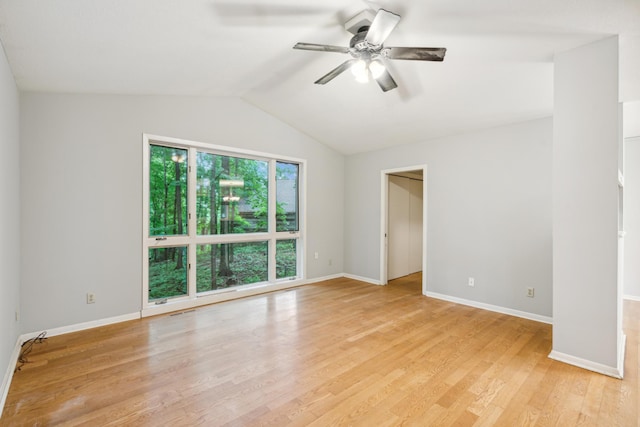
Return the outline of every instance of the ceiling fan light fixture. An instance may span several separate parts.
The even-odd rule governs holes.
[[[377,60],[373,60],[369,65],[369,70],[371,74],[374,79],[378,79],[385,71],[386,69],[384,65],[381,61]]]
[[[369,68],[367,62],[363,60],[357,60],[351,67],[351,72],[355,77],[357,82],[363,83],[367,83],[369,80]]]

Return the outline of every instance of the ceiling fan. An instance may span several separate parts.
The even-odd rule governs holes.
[[[397,87],[397,84],[386,68],[382,60],[389,59],[432,61],[443,61],[447,48],[415,47],[384,47],[383,43],[400,21],[400,16],[394,13],[380,8],[371,22],[366,11],[353,18],[345,24],[346,29],[354,34],[348,47],[308,43],[298,43],[292,48],[297,49],[326,52],[347,53],[353,57],[344,62],[316,81],[315,84],[326,84],[347,69],[351,69],[357,80],[365,83],[372,77],[377,81],[382,90],[386,92]]]

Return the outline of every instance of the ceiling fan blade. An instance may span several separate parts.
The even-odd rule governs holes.
[[[349,68],[353,65],[353,63],[357,61],[356,59],[351,59],[344,62],[340,65],[313,83],[318,84],[323,84],[323,85],[327,83]]]
[[[298,43],[292,48],[296,49],[315,51],[331,52],[344,53],[349,53],[349,48],[347,47],[327,45],[320,44],[306,43]]]
[[[379,9],[365,37],[365,41],[374,46],[382,45],[387,38],[400,21],[400,16],[391,12],[387,11],[383,9]]]
[[[385,69],[380,76],[376,78],[376,80],[383,91],[386,92],[393,89],[397,88],[397,84],[388,71]]]
[[[446,48],[435,48],[413,47],[390,47],[382,49],[382,54],[386,57],[390,59],[412,60],[431,61],[443,61],[446,52]]]

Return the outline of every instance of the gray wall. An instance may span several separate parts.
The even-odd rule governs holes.
[[[551,317],[552,311],[551,183],[552,119],[546,118],[510,126],[346,157],[345,167],[345,272],[379,281],[381,170],[427,164],[425,183],[427,187],[427,291]],[[526,298],[526,287],[535,287],[536,298]],[[475,288],[467,287],[467,277],[475,277]]]
[[[19,162],[20,156],[19,133],[19,97],[12,73],[7,62],[4,52],[0,44],[0,151],[2,155],[2,164],[0,168],[0,385],[4,384],[5,372],[10,370],[9,361],[19,335],[18,323],[15,318],[15,312],[19,309],[20,283],[20,261],[20,203]],[[0,398],[3,391],[0,386]],[[3,407],[0,401],[0,413]]]
[[[142,156],[142,132],[291,156],[308,160],[307,246],[309,253],[319,252],[319,259],[308,259],[307,276],[313,278],[343,272],[343,156],[322,145],[239,99],[229,98],[75,95],[22,93],[20,114],[22,154],[21,164],[22,194],[22,288],[23,332],[31,332],[133,313],[141,310]],[[97,303],[86,305],[85,295],[88,291],[96,293]]]
[[[640,300],[640,187],[640,136],[627,139],[625,146],[624,191],[624,229],[626,233],[625,239],[624,256],[625,261],[624,266],[624,293],[626,297],[634,299]]]

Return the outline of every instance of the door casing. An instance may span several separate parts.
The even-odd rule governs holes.
[[[388,223],[389,209],[388,205],[389,191],[389,175],[399,173],[415,171],[422,171],[424,179],[422,199],[423,207],[422,229],[423,234],[422,239],[422,294],[426,296],[427,288],[427,186],[427,164],[390,169],[381,170],[381,204],[380,209],[381,213],[380,234],[380,284],[385,286],[388,282]]]

